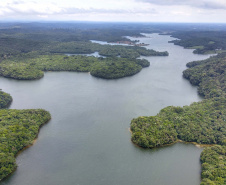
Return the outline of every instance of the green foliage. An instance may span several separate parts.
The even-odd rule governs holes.
[[[212,184],[217,185],[221,185],[226,184],[226,146],[223,146],[217,145],[211,147],[205,148],[201,154],[202,171],[201,178],[202,176],[202,180],[201,185],[208,185]]]
[[[110,45],[103,45],[95,43],[88,41],[85,42],[83,41],[75,42],[56,42],[49,45],[45,48],[42,50],[47,51],[51,53],[60,53],[81,54],[89,54],[95,52],[99,52],[100,55],[108,57],[115,57],[119,56],[122,58],[129,58],[134,59],[140,57],[141,55],[146,56],[168,56],[168,52],[159,52],[142,47],[134,46],[130,46]]]
[[[188,63],[186,66],[191,67],[183,72],[183,76],[187,79],[194,85],[199,85],[198,91],[200,95],[204,96],[206,98],[219,97],[221,96],[226,97],[226,83],[225,85],[226,79],[226,72],[225,74],[226,66],[226,53],[222,53],[212,57],[206,60],[198,61]]]
[[[131,46],[105,45],[90,42],[90,40],[97,40],[111,42],[121,40],[125,41],[130,39],[122,36],[140,36],[139,32],[135,31],[126,30],[120,29],[90,29],[86,30],[74,29],[46,29],[42,30],[32,29],[2,29],[0,32],[0,59],[5,59],[23,53],[27,53],[35,51],[39,53],[59,53],[82,54],[89,54],[95,52],[100,52],[104,56],[108,56],[112,57],[120,55],[123,58],[136,58],[141,55],[150,56],[165,56],[169,54],[166,52],[159,52],[152,50],[147,49],[143,47]]]
[[[69,56],[61,55],[39,55],[32,58],[26,57],[26,55],[22,55],[21,57],[15,58],[15,57],[10,60],[3,61],[0,65],[0,75],[11,78],[20,79],[35,79],[43,77],[43,71],[66,71],[87,72],[91,72],[91,75],[102,78],[111,79],[120,78],[133,75],[141,71],[142,67],[147,67],[151,64],[147,60],[143,59],[129,59],[114,57],[116,58],[103,58],[89,57],[78,55]]]
[[[226,126],[225,122],[226,118],[226,100],[223,98],[215,98],[202,101],[203,102],[194,103],[189,106],[179,107],[174,107],[172,106],[162,109],[158,115],[149,117],[140,117],[132,120],[131,125],[132,137],[132,141],[140,146],[150,148],[157,147],[173,143],[179,139],[188,142],[194,142],[202,144],[223,144],[223,142],[226,138]]]
[[[1,90],[0,91],[0,109],[5,108],[7,108],[10,104],[12,101],[12,96],[11,98],[10,94],[6,93]]]
[[[0,76],[4,76],[4,77],[17,79],[22,80],[29,80],[42,78],[44,75],[44,73],[30,64],[20,63],[11,62],[7,63],[4,64],[2,62],[0,65]]]
[[[26,110],[11,110],[1,109],[0,112],[0,169],[0,181],[14,171],[16,167],[15,157],[17,153],[25,147],[31,145],[33,141],[37,136],[40,126],[49,121],[51,117],[49,112],[41,109],[33,110],[32,109]]]
[[[135,62],[135,63],[143,67],[144,68],[145,67],[149,67],[150,66],[150,62],[148,60],[144,59],[137,59],[133,61]]]
[[[141,71],[142,67],[142,66],[137,64],[134,62],[127,59],[114,58],[112,59],[105,59],[100,62],[94,64],[91,69],[90,74],[97,77],[108,79],[121,78],[126,76],[130,76],[135,74]]]
[[[226,151],[226,103],[226,76],[225,72],[226,66],[226,53],[222,53],[205,60],[192,62],[191,62],[186,65],[190,68],[183,72],[183,76],[189,80],[193,85],[199,85],[198,92],[206,98],[200,102],[191,104],[190,106],[176,107],[171,106],[163,109],[156,116],[146,117],[141,117],[131,120],[131,126],[132,136],[131,140],[136,144],[142,147],[149,148],[157,147],[173,143],[179,140],[190,142],[194,142],[202,144],[219,144],[216,146],[205,148],[201,155],[202,171],[202,180],[201,185],[219,185],[226,184],[226,159],[225,155]],[[208,42],[212,44],[214,42]]]
[[[175,129],[174,130],[174,126],[171,122],[163,120],[161,117],[156,117],[153,116],[149,117],[139,117],[135,119],[133,119],[131,123],[132,139],[133,142],[138,145],[145,148],[151,148],[158,147],[169,144],[173,143],[178,140],[177,139],[177,133]]]
[[[0,58],[8,58],[9,56],[21,53],[26,53],[30,52],[34,50],[40,50],[44,47],[45,43],[43,42],[35,41],[24,39],[13,38],[7,37],[0,37]]]
[[[195,49],[194,52],[195,53],[201,54],[210,53],[218,53],[219,50],[225,50],[226,48],[226,32],[224,31],[192,31],[184,32],[186,31],[182,31],[178,32],[172,33],[172,36],[181,39],[179,40],[170,41],[174,43],[174,44],[182,46],[186,48],[191,48]]]

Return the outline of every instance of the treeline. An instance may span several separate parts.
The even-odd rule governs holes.
[[[226,165],[225,167],[226,162],[225,153],[219,152],[225,150],[226,142],[226,83],[225,85],[226,77],[225,71],[226,67],[226,54],[222,53],[208,59],[200,61],[191,62],[186,65],[190,68],[183,72],[183,76],[189,80],[193,84],[199,87],[198,92],[206,98],[200,102],[191,104],[190,106],[178,107],[171,106],[163,109],[156,116],[144,117],[139,117],[131,121],[132,141],[141,147],[148,148],[158,147],[174,143],[180,140],[187,142],[193,142],[201,144],[219,144],[215,147],[205,149],[201,155],[202,171],[202,185],[213,184],[226,184]]]
[[[95,52],[99,52],[99,54],[104,56],[111,57],[119,56],[123,58],[137,58],[141,56],[141,55],[146,56],[168,56],[168,51],[160,52],[144,48],[145,47],[131,46],[109,45],[104,45],[93,43],[90,41],[82,41],[60,42],[44,42],[30,40],[26,39],[8,38],[0,38],[0,57],[2,60],[18,55],[22,53],[27,53],[36,51],[40,54],[54,53],[81,54],[90,54]]]
[[[202,54],[213,53],[217,53],[222,52],[226,50],[226,31],[190,31],[184,32],[186,31],[179,31],[181,32],[177,32],[171,33],[172,36],[181,40],[177,40],[169,41],[177,45],[184,46],[182,47],[194,49],[194,53]]]
[[[4,59],[14,55],[14,56],[21,53],[26,53],[34,51],[40,51],[45,47],[47,43],[43,42],[30,40],[26,39],[22,39],[7,37],[0,37],[0,59]]]
[[[76,28],[74,23],[73,26],[75,26],[70,28],[68,27],[59,27],[58,23],[56,27],[44,27],[44,25],[41,26],[43,27],[26,27],[22,26],[15,28],[10,28],[0,29],[0,37],[7,37],[21,39],[26,39],[35,41],[50,42],[59,42],[82,41],[97,40],[111,42],[122,40],[125,41],[130,40],[123,36],[141,36],[140,31],[138,30],[133,30],[121,28],[106,28],[102,27],[96,28],[90,27],[82,28],[80,23]]]
[[[50,120],[51,116],[47,111],[41,109],[31,110],[33,109],[25,110],[12,110],[0,109],[0,180],[6,177],[16,169],[16,162],[15,157],[17,153],[25,147],[31,145],[33,141],[37,136],[40,126],[44,124]]]
[[[130,40],[124,36],[141,36],[140,31],[141,30],[131,29],[128,27],[121,25],[121,27],[114,28],[110,25],[98,25],[87,24],[83,26],[80,24],[62,24],[60,27],[60,24],[48,24],[50,25],[41,24],[43,27],[36,23],[37,24],[33,23],[30,28],[25,24],[20,24],[13,26],[13,24],[7,28],[0,29],[0,59],[4,59],[23,53],[27,53],[36,51],[40,54],[55,53],[85,54],[89,54],[95,52],[100,52],[102,56],[107,56],[111,57],[118,56],[125,58],[136,58],[141,55],[148,56],[166,56],[169,54],[166,52],[157,52],[153,50],[149,50],[143,47],[129,46],[122,46],[102,45],[95,43],[90,42],[90,40],[97,40],[110,42],[121,41],[126,41]]]
[[[90,57],[78,55],[67,56],[65,55],[40,55],[33,57],[35,58],[30,58],[30,56],[23,55],[19,57],[15,57],[9,60],[5,60],[0,63],[0,75],[5,77],[17,79],[22,80],[29,80],[41,78],[44,74],[43,71],[65,71],[86,72],[90,72],[94,76],[109,79],[120,78],[133,75],[139,72],[143,67],[147,67],[151,64],[145,59],[130,59],[115,57],[102,58],[102,57],[96,58],[98,57]]]
[[[86,42],[57,42],[42,49],[45,51],[52,53],[56,53],[81,54],[90,54],[95,52],[99,52],[100,55],[108,57],[114,57],[119,56],[122,58],[137,58],[141,56],[167,56],[169,55],[167,51],[163,52],[160,52],[144,48],[145,47],[131,46],[110,45],[102,45],[88,41]]]

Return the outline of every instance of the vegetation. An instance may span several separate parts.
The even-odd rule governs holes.
[[[193,53],[220,53],[226,50],[226,29],[224,25],[217,28],[208,24],[179,24],[170,25],[162,24],[117,24],[74,24],[66,23],[52,24],[32,23],[24,24],[0,23],[0,75],[11,78],[20,79],[37,79],[43,76],[43,71],[67,71],[90,72],[92,75],[103,78],[118,78],[135,74],[140,71],[143,67],[147,67],[151,64],[146,60],[137,59],[140,55],[149,56],[167,56],[169,52],[158,52],[135,46],[114,46],[102,45],[90,42],[90,40],[97,40],[111,42],[129,40],[124,35],[133,36],[140,36],[139,32],[144,32],[148,33],[155,32],[169,33],[180,40],[171,41],[178,45],[195,49]],[[161,110],[158,115],[149,117],[140,117],[132,120],[131,125],[132,137],[132,141],[138,145],[143,147],[150,148],[171,144],[180,140],[205,144],[218,144],[218,145],[204,149],[201,155],[202,169],[202,185],[207,184],[226,184],[225,169],[225,147],[226,143],[225,110],[226,103],[225,96],[225,53],[207,60],[192,62],[186,65],[189,67],[183,74],[192,84],[199,86],[198,92],[205,97],[204,101],[192,104],[191,106],[177,107],[171,106]],[[37,135],[40,126],[50,119],[50,114],[43,110],[8,110],[0,109],[0,180],[7,176],[16,168],[15,157],[18,151],[31,144],[34,139]],[[0,108],[5,108],[12,100],[11,96],[1,91],[0,92]],[[82,54],[89,54],[94,52],[98,52],[103,56],[110,58],[101,58],[78,56],[71,56],[59,55],[59,53]],[[212,31],[202,31],[207,29]],[[195,27],[196,31],[192,31]]]
[[[0,112],[0,157],[0,181],[14,171],[16,167],[16,163],[15,158],[16,154],[25,147],[31,145],[33,141],[37,136],[40,126],[50,120],[50,114],[46,111],[41,109],[33,110],[32,109],[28,110],[11,110],[1,109]]]
[[[91,72],[91,75],[102,78],[110,79],[115,78],[119,78],[133,75],[137,73],[144,67],[148,67],[150,64],[147,60],[143,59],[128,59],[115,57],[105,58],[88,57],[79,55],[68,56],[62,55],[39,55],[32,58],[27,57],[27,55],[23,55],[19,57],[8,60],[4,60],[0,65],[0,75],[11,78],[18,79],[36,79],[40,78],[44,75],[42,71],[66,71],[87,72]]]
[[[23,53],[27,53],[36,51],[41,54],[49,52],[52,53],[59,53],[82,54],[89,54],[95,52],[100,52],[104,56],[108,56],[113,57],[119,55],[124,58],[136,58],[141,55],[150,56],[165,56],[169,54],[166,52],[157,52],[153,50],[149,50],[143,47],[132,46],[104,45],[105,46],[95,43],[93,43],[89,40],[97,40],[110,42],[119,41],[117,40],[124,41],[130,40],[128,38],[124,37],[125,35],[130,36],[142,36],[138,30],[124,29],[115,29],[108,25],[108,28],[103,28],[100,26],[96,26],[100,28],[91,28],[87,29],[87,24],[85,28],[80,24],[75,27],[75,24],[71,24],[67,25],[71,28],[56,28],[54,24],[50,24],[53,28],[46,27],[46,25],[42,25],[43,27],[26,27],[26,25],[18,26],[15,28],[8,28],[0,29],[0,58],[4,59]],[[62,27],[66,25],[63,24]]]
[[[21,80],[29,80],[38,79],[44,76],[44,73],[36,68],[30,64],[20,63],[10,62],[8,63],[1,63],[0,66],[0,76],[4,76],[4,77],[16,79]]]
[[[142,67],[142,66],[133,61],[128,60],[123,60],[119,58],[115,58],[113,59],[105,59],[100,62],[94,64],[91,70],[90,74],[97,77],[108,79],[123,78],[121,77],[129,76],[133,75],[141,71]]]
[[[220,53],[225,50],[226,50],[226,31],[186,31],[188,32],[182,31],[178,31],[180,32],[176,32],[172,33],[172,36],[176,38],[177,38],[181,39],[179,40],[170,41],[177,45],[184,46],[182,47],[194,49],[194,53],[202,54],[213,53]]]
[[[191,67],[183,72],[183,76],[189,80],[193,85],[199,85],[198,92],[206,98],[200,102],[191,104],[190,106],[178,107],[170,106],[163,109],[156,116],[144,117],[139,117],[131,121],[132,141],[141,147],[148,148],[158,147],[174,143],[180,140],[187,142],[193,142],[201,144],[218,144],[218,145],[204,149],[201,155],[202,171],[202,185],[217,184],[221,185],[226,183],[226,160],[225,156],[226,136],[226,83],[225,85],[226,77],[225,71],[226,67],[226,53],[222,53],[201,61],[190,62],[186,66]]]
[[[0,29],[0,76],[21,80],[30,80],[42,78],[44,75],[43,71],[66,71],[89,72],[94,76],[102,78],[119,78],[136,74],[144,67],[149,67],[149,62],[145,60],[138,60],[137,58],[141,56],[168,56],[168,52],[159,52],[142,47],[134,46],[104,45],[93,43],[89,40],[104,40],[110,42],[120,40],[129,40],[123,35],[134,36],[140,36],[140,34],[135,30],[130,31],[130,29],[122,30],[124,29],[84,29],[81,25],[81,28],[60,29],[53,27],[52,29],[44,27],[27,28],[24,24],[23,28],[19,27],[7,29]],[[90,54],[98,51],[100,55],[104,57],[108,57],[108,59],[90,57],[80,56],[66,56],[62,54]]]
[[[226,97],[226,75],[225,71],[226,67],[226,53],[222,53],[212,57],[206,60],[198,61],[188,63],[186,66],[191,67],[183,72],[183,76],[190,81],[193,85],[197,85],[199,86],[198,90],[199,94],[205,97],[205,98],[220,97]]]
[[[132,140],[137,145],[147,148],[157,147],[173,143],[179,140],[187,142],[195,142],[201,144],[219,144],[221,145],[226,144],[226,126],[225,122],[226,118],[226,98],[214,98],[212,99],[208,99],[201,102],[191,104],[190,106],[178,107],[171,106],[163,109],[156,116],[146,117],[139,117],[131,121]]]
[[[11,98],[10,94],[6,93],[1,90],[0,91],[0,109],[5,108],[6,108],[10,105],[12,101],[12,96]]]
[[[201,154],[202,171],[201,178],[202,176],[202,181],[201,185],[221,185],[226,184],[226,146],[223,146],[218,145],[206,148],[205,148]]]

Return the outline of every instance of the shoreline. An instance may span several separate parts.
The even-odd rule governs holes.
[[[154,149],[164,147],[173,145],[177,143],[192,144],[199,148],[202,148],[209,147],[217,145],[218,144],[202,144],[195,142],[189,142],[178,139],[177,141],[176,139],[176,141],[172,143],[166,144],[160,146],[149,148],[145,148],[135,143],[131,140],[130,141],[136,146],[143,149]],[[133,133],[130,128],[129,126],[128,130],[131,134]]]

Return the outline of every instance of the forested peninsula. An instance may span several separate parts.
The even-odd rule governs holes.
[[[162,52],[155,51],[151,49],[146,49],[145,47],[133,46],[109,45],[102,45],[97,43],[93,43],[89,40],[98,40],[112,42],[120,40],[126,41],[130,39],[122,36],[126,35],[131,36],[141,36],[137,31],[121,30],[87,29],[89,30],[77,29],[48,29],[44,28],[40,30],[35,28],[34,29],[30,29],[26,28],[14,29],[4,29],[0,30],[0,76],[21,80],[32,80],[42,78],[45,71],[64,71],[87,72],[96,77],[110,79],[120,78],[133,75],[141,71],[142,68],[150,65],[148,61],[144,59],[138,59],[138,57],[145,56],[167,56],[170,54],[166,51]],[[78,56],[82,54],[91,54],[97,51],[101,57]],[[70,55],[74,54],[74,56],[67,56]]]
[[[204,96],[204,100],[200,102],[191,104],[190,106],[178,107],[170,106],[163,109],[156,116],[144,117],[139,117],[131,121],[132,141],[139,146],[146,148],[151,148],[158,147],[175,143],[179,141],[190,142],[194,142],[200,144],[214,144],[215,146],[204,149],[201,155],[202,171],[202,185],[207,184],[226,184],[226,152],[225,148],[226,144],[226,83],[225,85],[226,77],[225,71],[226,67],[226,54],[222,53],[205,60],[192,62],[191,62],[186,65],[190,68],[183,72],[183,76],[189,80],[193,84],[198,86],[198,91],[200,95]]]
[[[99,58],[90,56],[90,57],[78,55],[67,56],[63,55],[39,55],[34,58],[18,57],[12,60],[5,60],[0,63],[0,76],[16,79],[23,80],[30,80],[42,78],[44,75],[44,71],[65,71],[86,72],[90,72],[90,74],[96,77],[108,79],[123,78],[121,77],[129,76],[133,75],[141,71],[141,69],[150,65],[149,61],[142,59],[131,59],[115,57]]]
[[[1,104],[0,115],[0,181],[6,177],[14,171],[17,167],[15,158],[18,152],[28,146],[32,144],[38,133],[41,126],[49,121],[51,117],[50,113],[44,110],[40,109],[17,110],[11,109],[2,109],[7,107],[11,103],[12,99],[10,95],[0,90],[0,100]]]
[[[199,30],[195,31],[178,31],[171,33],[172,37],[174,37],[179,39],[181,40],[177,40],[169,41],[177,45],[183,46],[183,47],[191,49],[194,49],[194,53],[200,54],[204,54],[221,53],[226,51],[226,31],[204,31]]]

